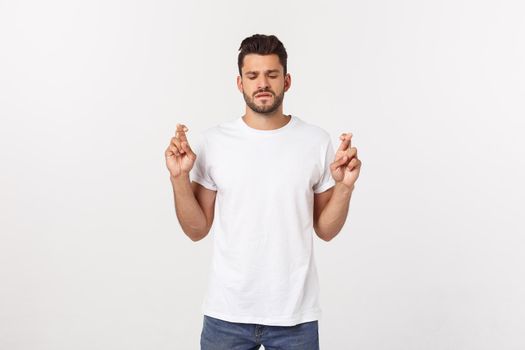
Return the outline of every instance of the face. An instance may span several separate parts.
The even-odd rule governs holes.
[[[244,57],[243,65],[241,71],[243,75],[237,78],[237,83],[239,90],[243,93],[244,99],[248,107],[259,114],[270,114],[276,111],[282,104],[284,93],[290,88],[291,79],[289,74],[284,75],[284,67],[280,64],[279,57],[275,54],[267,55],[249,54]]]

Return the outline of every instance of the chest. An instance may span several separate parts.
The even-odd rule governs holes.
[[[214,145],[210,173],[219,190],[223,192],[240,191],[273,191],[285,193],[291,191],[309,191],[319,178],[321,174],[320,148],[316,145],[308,143],[307,140],[293,139],[276,141],[272,139],[238,140],[226,140]]]

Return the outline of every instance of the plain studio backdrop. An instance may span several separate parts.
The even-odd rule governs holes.
[[[201,304],[204,296],[212,253],[213,234],[196,243],[185,236],[177,221],[164,153],[178,122],[187,124],[190,143],[197,146],[202,130],[243,115],[244,102],[235,85],[237,51],[242,39],[255,33],[276,34],[288,49],[292,87],[285,95],[284,110],[329,131],[336,149],[340,133],[351,131],[363,165],[344,229],[329,243],[313,237],[320,279],[322,316],[319,324],[321,349],[400,350],[497,350],[525,349],[525,226],[523,222],[525,151],[525,34],[524,7],[521,1],[440,0],[368,1],[308,3],[303,1],[227,2],[123,1],[0,1],[0,6],[0,218],[0,350],[87,350],[198,349],[202,323]]]

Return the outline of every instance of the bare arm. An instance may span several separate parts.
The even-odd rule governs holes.
[[[333,187],[327,191],[314,195],[314,229],[317,235],[322,239],[326,241],[329,241],[335,237],[340,231],[344,225],[348,214],[352,190],[340,183],[338,183]]]
[[[177,217],[183,231],[192,241],[198,241],[204,238],[208,233],[213,222],[216,191],[212,191],[205,188],[201,185],[195,182],[190,183],[188,175],[176,178],[170,177],[173,189],[174,197],[174,203]]]

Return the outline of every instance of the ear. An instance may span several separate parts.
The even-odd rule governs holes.
[[[239,76],[237,76],[237,86],[239,91],[242,92],[243,92],[242,78]]]
[[[291,86],[291,76],[288,72],[285,77],[284,84],[284,91],[287,91]]]

